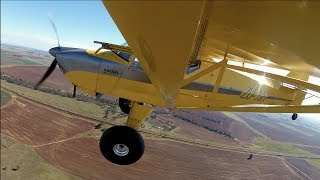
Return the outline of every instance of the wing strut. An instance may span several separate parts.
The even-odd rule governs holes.
[[[225,55],[224,53],[224,58],[222,62],[222,65],[221,65],[219,73],[215,83],[214,82],[214,86],[213,93],[217,93],[223,77],[225,70],[227,66],[227,61],[228,63],[227,57],[229,50],[229,45],[228,43],[226,50]]]

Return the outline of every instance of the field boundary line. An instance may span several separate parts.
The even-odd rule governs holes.
[[[42,144],[36,145],[30,145],[28,146],[34,148],[41,147],[54,144],[65,142],[70,140],[77,139],[83,137],[84,134],[89,132],[91,131],[87,131],[79,134],[77,134],[71,137],[56,141]]]
[[[306,174],[298,168],[297,167],[293,165],[289,162],[283,158],[282,157],[282,161],[291,166],[297,170],[301,173],[306,177],[310,179],[311,180],[313,179],[311,178]]]
[[[104,123],[110,125],[121,125],[121,123],[114,123],[110,122],[100,119],[97,117],[91,117],[86,115],[80,114],[51,105],[43,103],[29,97],[27,97],[7,88],[1,87],[2,88],[14,94],[18,97],[32,102],[36,104],[42,105],[43,107],[48,109],[52,111],[56,110],[75,117],[79,117],[85,121],[89,121],[97,123]],[[199,142],[191,140],[185,138],[170,136],[172,135],[165,134],[163,138],[158,140],[168,140],[180,142],[185,144],[189,144],[211,148],[223,150],[227,150],[240,153],[248,153],[248,149],[243,149],[239,147],[228,147],[228,146],[208,144],[207,142],[201,141]],[[320,156],[317,156],[313,157],[295,154],[289,154],[270,152],[265,151],[249,150],[253,153],[263,156],[285,157],[289,157],[306,159],[320,159]],[[163,134],[161,133],[157,133],[143,129],[138,129],[140,132],[157,136],[163,136]]]

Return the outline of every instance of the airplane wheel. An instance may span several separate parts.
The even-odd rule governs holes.
[[[127,126],[113,126],[105,131],[101,137],[100,142],[100,148],[101,152],[105,158],[113,163],[120,165],[128,165],[134,163],[139,160],[142,156],[144,152],[144,141],[141,135],[134,129]]]
[[[297,113],[293,113],[292,118],[292,120],[296,120],[298,116],[298,114]]]
[[[131,107],[131,101],[127,99],[121,98],[119,98],[119,106],[122,111],[127,114],[129,114]]]
[[[124,112],[125,114],[129,114],[131,107],[131,100],[126,99],[122,98],[119,98],[119,106],[123,113]],[[144,104],[140,102],[138,104],[142,105]]]

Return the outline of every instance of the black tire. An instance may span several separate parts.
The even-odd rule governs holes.
[[[123,113],[124,112],[125,114],[129,114],[129,113],[131,109],[131,101],[127,99],[121,98],[119,98],[119,106]],[[143,105],[143,103],[139,102],[138,103],[138,104]]]
[[[292,120],[296,120],[298,116],[298,114],[297,113],[293,113],[292,118]]]
[[[131,101],[127,99],[121,98],[119,98],[119,106],[122,111],[126,114],[129,114],[131,108],[130,103],[131,105]]]
[[[139,160],[142,156],[144,152],[144,147],[145,147],[143,138],[142,137],[136,130],[131,128],[127,126],[113,126],[105,131],[101,137],[99,146],[102,154],[106,159],[113,163],[120,165],[128,165],[134,163]],[[127,154],[123,154],[119,155],[119,151],[117,155],[117,147],[119,147],[119,144],[124,145],[127,147],[128,151]],[[127,148],[122,148],[122,149],[126,149]]]

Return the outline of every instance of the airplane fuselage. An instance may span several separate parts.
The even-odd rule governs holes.
[[[67,79],[83,91],[93,95],[100,93],[124,98],[139,102],[143,102],[157,106],[165,106],[157,90],[141,67],[138,61],[134,61],[130,64],[126,61],[120,58],[113,52],[107,51],[96,53],[90,50],[76,49],[71,48],[56,54],[59,66],[65,75]],[[206,109],[206,107],[216,107],[231,106],[249,104],[263,104],[286,105],[291,103],[293,98],[293,94],[288,93],[289,91],[283,88],[278,89],[263,85],[261,85],[255,80],[232,70],[226,69],[223,80],[219,88],[217,93],[212,93],[214,87],[214,83],[217,76],[217,72],[203,76],[197,80],[190,83],[181,88],[176,103],[176,108],[191,107],[200,107]],[[226,81],[234,78],[233,82]]]

